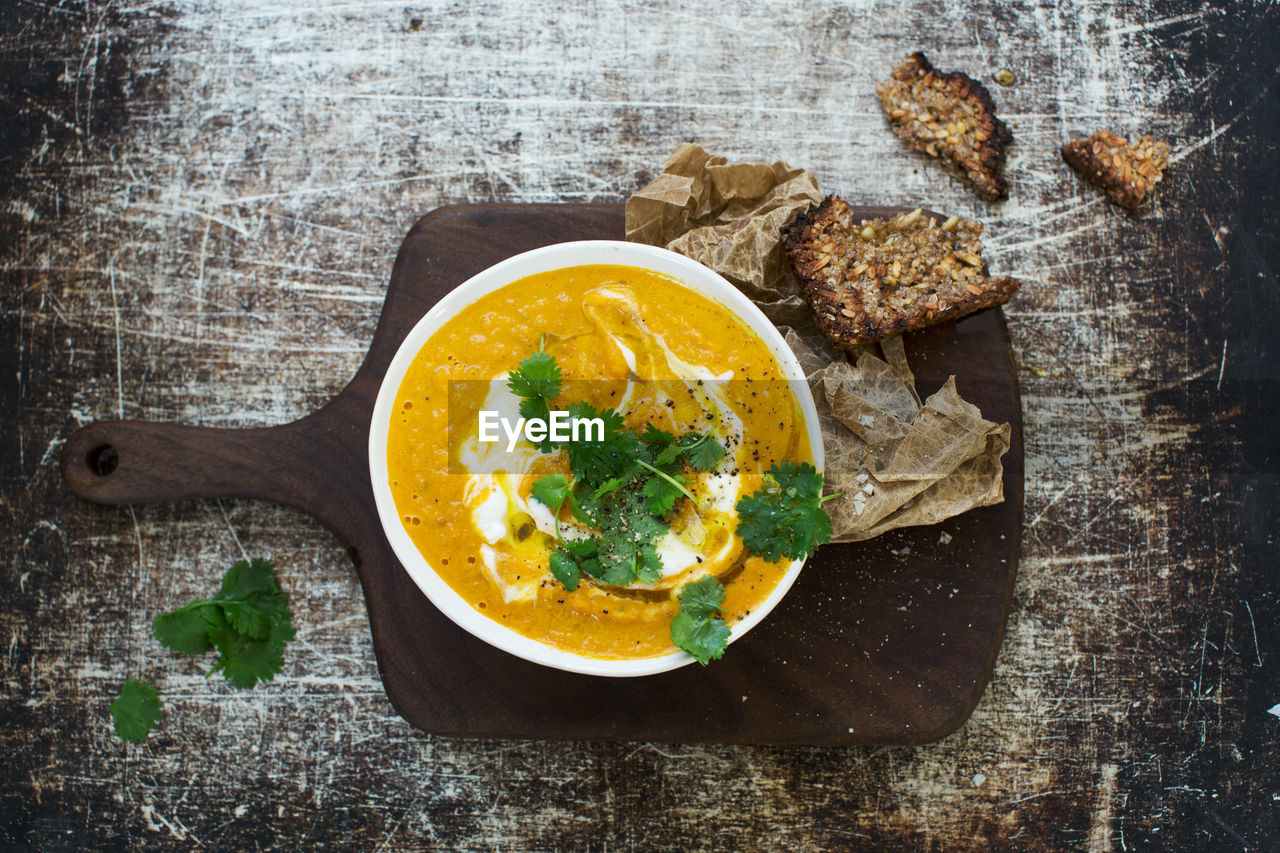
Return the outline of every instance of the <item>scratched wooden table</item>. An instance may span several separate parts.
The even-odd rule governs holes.
[[[1280,801],[1280,638],[1275,549],[1280,520],[1277,460],[1278,222],[1280,11],[1275,5],[1117,2],[785,4],[584,3],[92,2],[8,1],[0,18],[0,192],[3,536],[0,586],[0,847],[44,849],[726,849],[1278,849]],[[1024,394],[1027,482],[1024,552],[1012,615],[993,681],[968,725],[942,742],[918,748],[815,749],[443,740],[415,732],[393,712],[378,679],[359,587],[337,540],[303,514],[263,504],[229,501],[108,509],[66,494],[55,467],[60,443],[80,424],[110,416],[240,427],[285,422],[317,408],[351,377],[372,335],[396,247],[417,216],[449,202],[620,200],[651,177],[676,143],[689,138],[740,159],[787,159],[857,203],[925,204],[987,221],[990,266],[1026,281],[1007,311]],[[990,88],[1017,138],[1009,160],[1012,200],[992,207],[901,146],[884,126],[871,86],[914,48],[985,79],[1007,66],[1017,85]],[[205,593],[242,553],[274,558],[291,593],[300,631],[276,683],[244,693],[157,648],[148,628],[153,614]],[[1126,216],[1069,174],[1056,151],[1070,133],[1105,126],[1167,138],[1175,150],[1167,184],[1143,216]],[[131,675],[159,686],[168,715],[144,746],[126,746],[112,734],[106,706]]]

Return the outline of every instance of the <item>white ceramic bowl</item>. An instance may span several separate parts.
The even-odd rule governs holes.
[[[470,278],[444,297],[414,326],[400,346],[385,375],[373,411],[369,442],[369,458],[374,496],[384,531],[401,564],[432,603],[461,628],[490,644],[529,661],[572,672],[606,676],[635,676],[659,673],[694,662],[684,651],[651,658],[624,660],[597,659],[564,651],[517,633],[480,613],[440,578],[406,532],[391,494],[387,463],[387,438],[397,393],[411,363],[426,341],[447,321],[477,299],[531,274],[594,263],[639,267],[674,278],[696,292],[727,308],[744,322],[765,342],[789,380],[805,420],[812,454],[819,472],[824,468],[823,447],[814,402],[798,362],[774,326],[748,298],[718,274],[696,262],[668,250],[641,244],[613,241],[584,241],[551,245],[509,258]],[[732,627],[730,644],[760,622],[790,589],[805,561],[795,560],[770,595],[743,620]]]

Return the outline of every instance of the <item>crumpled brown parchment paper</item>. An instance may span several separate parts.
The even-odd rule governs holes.
[[[773,164],[733,164],[687,142],[676,149],[657,178],[629,198],[626,205],[626,238],[679,252],[715,270],[744,291],[779,327],[805,372],[818,409],[826,459],[826,490],[844,495],[825,504],[833,523],[833,541],[862,541],[898,527],[933,524],[973,508],[1003,501],[1001,458],[1010,447],[1010,425],[986,421],[976,407],[959,397],[953,377],[926,400],[919,399],[900,336],[846,354],[834,349],[818,331],[786,259],[779,229],[798,212],[823,199],[814,177],[779,161]]]
[[[708,154],[697,144],[685,143],[678,147],[663,167],[663,173],[629,198],[626,204],[626,239],[666,247],[717,271],[751,298],[774,323],[799,326],[811,323],[811,312],[788,265],[779,230],[799,212],[824,198],[814,178],[807,171],[791,168],[779,161],[773,164],[730,164],[725,158]]]

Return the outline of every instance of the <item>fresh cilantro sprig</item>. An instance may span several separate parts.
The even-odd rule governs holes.
[[[669,475],[657,469],[651,469],[655,475],[645,481],[641,490],[645,498],[645,505],[651,514],[661,517],[672,511],[678,499],[682,496],[695,500],[686,487],[683,478],[678,475]]]
[[[250,688],[260,682],[270,682],[283,668],[283,649],[296,634],[286,595],[278,585],[272,564],[264,559],[237,562],[225,575],[218,595],[211,599],[194,601],[177,610],[157,616],[153,622],[153,632],[157,640],[170,649],[188,655],[202,654],[212,648],[218,651],[218,660],[207,675],[220,671],[237,687]]]
[[[776,562],[784,557],[795,560],[806,557],[832,537],[831,519],[821,504],[840,495],[822,496],[823,478],[812,464],[788,462],[777,463],[767,471],[765,488],[737,501],[738,526],[737,531],[745,546],[758,556],[770,562]]]
[[[549,567],[552,574],[570,593],[577,589],[581,575],[581,569],[579,563],[570,550],[562,547],[552,552],[549,559]]]
[[[667,466],[681,459],[686,460],[696,471],[707,471],[713,469],[726,454],[725,448],[709,433],[689,432],[677,438],[671,433],[655,427],[649,423],[641,437],[652,462],[659,466]]]
[[[608,499],[591,503],[593,514],[591,524],[600,531],[588,538],[574,540],[560,539],[550,558],[551,573],[571,592],[577,588],[581,575],[585,574],[607,585],[625,587],[637,582],[653,582],[661,576],[662,564],[655,544],[669,529],[667,524],[651,512],[642,487],[634,484],[622,491],[611,493]]]
[[[115,731],[122,739],[133,742],[140,742],[145,740],[149,732],[155,728],[163,716],[163,705],[155,688],[150,685],[135,679],[128,679],[123,684],[118,698],[111,703],[109,709],[114,722]]]
[[[564,449],[571,472],[545,475],[533,484],[532,497],[551,509],[556,518],[557,547],[550,555],[550,572],[569,592],[577,589],[584,575],[604,584],[623,587],[659,579],[663,567],[656,542],[669,531],[667,519],[682,498],[693,500],[683,468],[712,471],[726,455],[727,449],[709,433],[690,432],[679,436],[649,424],[639,433],[626,428],[621,414],[580,401],[567,407],[573,418],[598,419],[605,425],[601,436],[558,443],[547,440],[538,445],[543,453]],[[765,487],[737,502],[738,533],[747,549],[770,562],[805,557],[832,536],[831,522],[821,503],[835,496],[822,497],[823,478],[811,464],[783,462],[768,469]],[[724,586],[709,574],[696,582],[687,584],[679,592],[680,610],[669,626],[672,642],[705,665],[723,655],[731,630],[718,613],[724,599]],[[509,375],[508,387],[521,398],[520,415],[548,419],[552,403],[562,390],[564,377],[554,357],[540,348]],[[575,517],[594,532],[587,538],[567,540],[560,534],[559,515],[567,503]]]
[[[534,483],[531,493],[533,497],[552,510],[557,522],[557,539],[560,539],[558,524],[558,516],[561,508],[567,501],[574,516],[584,524],[590,525],[595,522],[587,513],[576,497],[576,482],[562,473],[554,473],[543,477]]]
[[[523,359],[518,368],[509,375],[508,386],[513,393],[524,398],[542,398],[550,400],[558,396],[562,388],[563,376],[560,366],[554,356],[549,353],[540,350]]]
[[[707,575],[697,581],[685,584],[679,593],[680,611],[671,621],[670,634],[673,643],[694,657],[704,667],[712,660],[721,658],[727,646],[730,630],[724,619],[716,615],[724,601],[725,591],[721,583],[713,575]]]
[[[612,495],[596,509],[600,532],[595,538],[599,571],[595,579],[608,585],[624,587],[636,582],[653,582],[661,576],[662,565],[655,543],[668,532],[668,525],[649,508],[642,484],[634,483]],[[593,566],[589,565],[583,568],[590,574]]]
[[[532,497],[551,509],[557,520],[557,547],[550,557],[550,573],[570,591],[576,589],[584,573],[607,585],[622,586],[658,580],[663,566],[655,543],[669,531],[666,520],[682,497],[695,501],[681,468],[686,464],[697,470],[711,470],[727,452],[709,433],[690,432],[679,437],[648,424],[641,434],[627,428],[621,414],[612,409],[598,408],[585,401],[570,404],[567,408],[572,418],[598,420],[604,425],[600,434],[564,442],[545,441],[538,446],[544,452],[564,449],[571,474],[555,473],[541,477],[532,486]],[[508,387],[522,398],[521,415],[548,417],[551,403],[563,388],[563,375],[554,357],[539,349],[508,376]],[[558,517],[566,503],[577,520],[595,531],[590,538],[567,542],[560,533]]]
[[[642,446],[638,436],[625,426],[622,415],[611,409],[599,409],[584,401],[570,404],[567,409],[572,418],[588,420],[598,419],[604,424],[600,438],[591,437],[569,442],[564,445],[570,467],[576,478],[589,487],[597,488],[609,480],[620,479],[625,482],[637,475],[635,463]]]
[[[509,375],[507,384],[512,393],[523,398],[519,406],[519,414],[527,420],[536,419],[550,421],[550,401],[559,395],[562,387],[563,377],[561,369],[554,356],[542,350],[540,342],[539,350],[522,360],[518,368]],[[539,443],[539,449],[543,452],[551,452],[555,447],[548,437]]]
[[[194,601],[175,611],[158,615],[153,621],[153,635],[165,646],[182,654],[199,655],[213,648],[218,651],[218,660],[206,677],[220,670],[236,686],[250,688],[259,682],[271,681],[283,668],[283,648],[296,635],[286,593],[279,587],[272,564],[264,559],[236,562],[224,576],[219,592],[213,599]],[[143,741],[163,716],[163,705],[155,688],[135,679],[129,679],[123,685],[119,696],[109,707],[117,734],[127,741]]]

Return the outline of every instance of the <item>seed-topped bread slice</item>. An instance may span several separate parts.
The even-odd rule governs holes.
[[[1008,196],[1008,186],[1003,174],[1006,147],[1014,139],[1007,126],[996,116],[994,104],[986,87],[961,72],[943,73],[934,68],[922,52],[916,52],[908,56],[876,90],[889,123],[910,148],[941,158],[960,174],[972,182],[979,193],[989,200],[1005,200]]]
[[[1065,161],[1084,179],[1104,189],[1115,202],[1131,210],[1137,208],[1148,194],[1162,179],[1170,151],[1169,146],[1163,142],[1156,142],[1151,136],[1144,136],[1132,143],[1104,128],[1086,139],[1073,140],[1062,146],[1061,153]]]
[[[1014,278],[990,279],[981,258],[981,223],[952,215],[944,220],[917,210],[889,219],[856,219],[847,201],[830,195],[821,204],[799,215],[782,230],[788,258],[823,333],[839,348],[849,349],[900,333],[950,320],[1007,301],[1020,285]]]

